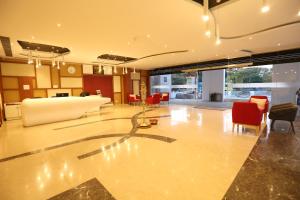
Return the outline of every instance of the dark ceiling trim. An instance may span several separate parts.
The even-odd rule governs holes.
[[[4,51],[6,56],[11,57],[13,56],[12,51],[10,39],[9,37],[0,36],[0,38]]]
[[[22,48],[22,49],[27,50],[33,50],[45,52],[50,53],[52,52],[58,54],[66,54],[70,52],[70,50],[68,48],[62,47],[51,45],[45,44],[33,43],[25,41],[21,41],[19,40],[17,41]]]
[[[135,60],[137,59],[135,58],[122,56],[109,54],[103,54],[99,56],[98,55],[97,59],[109,60],[116,61],[125,62]]]
[[[210,9],[216,7],[229,1],[231,0],[218,0],[220,1],[216,0],[209,0],[209,7]],[[203,5],[204,0],[192,0],[194,1],[202,5]]]
[[[150,75],[158,75],[169,74],[180,73],[184,70],[200,69],[202,68],[222,66],[237,64],[249,63],[253,63],[253,66],[255,66],[273,64],[278,64],[287,63],[300,62],[300,48],[296,48],[298,49],[293,49],[274,52],[255,54],[251,56],[242,57],[230,59],[222,59],[203,62],[181,65],[169,67],[155,69],[150,72]]]

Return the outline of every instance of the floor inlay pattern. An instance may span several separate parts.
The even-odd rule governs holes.
[[[272,131],[268,134],[262,135],[255,146],[230,187],[222,200],[237,200],[241,199],[246,200],[251,200],[255,199],[264,200],[300,200],[300,143],[300,120],[299,118],[295,125],[296,133],[295,135],[287,133],[290,125],[286,123],[282,124],[278,123],[274,131]]]
[[[110,145],[105,146],[104,149],[100,149],[78,156],[78,159],[83,159],[97,154],[102,152],[105,148],[105,150],[109,150],[110,148],[122,143],[131,137],[139,137],[153,139],[158,140],[169,143],[175,141],[176,139],[155,135],[140,134],[136,134],[134,133],[138,130],[137,125],[138,127],[138,123],[137,121],[142,113],[143,112],[139,112],[132,117],[124,118],[113,118],[95,121],[80,124],[76,125],[69,126],[53,129],[55,130],[59,130],[67,128],[75,127],[88,124],[95,123],[102,121],[107,121],[123,119],[131,119],[132,124],[132,128],[128,134],[124,133],[114,134],[105,134],[92,136],[72,141],[40,149],[19,154],[0,159],[0,163],[28,156],[60,148],[92,140],[94,140],[113,137],[122,137],[122,138]],[[163,115],[161,116],[157,116],[145,117],[148,118],[159,118],[170,117],[170,115]],[[150,110],[145,111],[148,112],[152,110]]]
[[[96,178],[94,178],[77,186],[64,192],[50,198],[47,200],[116,200]]]

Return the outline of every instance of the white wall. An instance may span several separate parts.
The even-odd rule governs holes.
[[[209,101],[209,97],[211,93],[224,93],[225,79],[225,70],[223,69],[221,70],[203,71],[202,74],[202,78],[203,92],[202,97],[203,95],[203,101]]]

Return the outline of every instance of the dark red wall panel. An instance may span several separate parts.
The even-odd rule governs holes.
[[[93,95],[96,94],[96,90],[101,90],[102,96],[105,97],[110,97],[113,101],[113,78],[112,76],[108,76],[90,75],[84,75],[83,77],[83,81],[84,91],[86,91]]]

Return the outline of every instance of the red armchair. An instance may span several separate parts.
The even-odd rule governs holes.
[[[136,104],[140,103],[141,101],[138,95],[133,94],[129,94],[128,97],[128,103],[131,104],[135,105]]]
[[[160,96],[160,100],[161,102],[165,102],[169,103],[169,93],[165,92],[167,93],[161,93]]]
[[[146,104],[149,105],[159,105],[160,103],[160,94],[158,93],[154,93],[154,94],[146,98]]]
[[[232,112],[233,132],[236,124],[238,129],[240,125],[247,127],[256,129],[256,134],[258,134],[261,128],[261,124],[263,113],[263,111],[259,109],[256,103],[246,102],[234,102],[233,105]]]
[[[263,118],[265,123],[267,119],[267,114],[269,110],[269,101],[267,96],[251,96],[249,100],[250,103],[252,98],[259,99],[266,99],[265,108],[261,111],[263,111]]]

